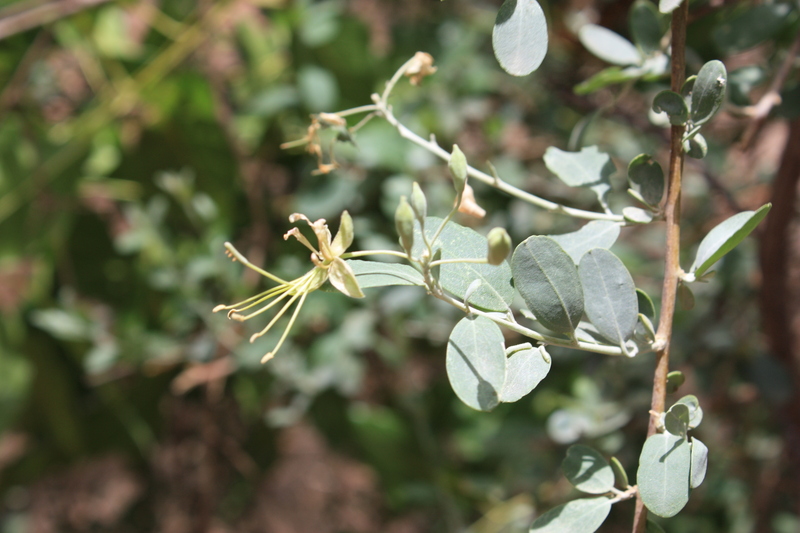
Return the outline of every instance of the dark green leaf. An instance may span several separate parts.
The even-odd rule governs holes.
[[[542,353],[543,347],[535,348],[528,343],[523,345],[508,349],[507,352],[512,352],[507,360],[506,369],[506,377],[500,395],[500,401],[508,403],[517,401],[532,391],[549,372],[551,365],[551,359],[546,352]]]
[[[686,437],[689,423],[689,409],[686,405],[678,403],[674,405],[665,413],[664,424],[666,431],[673,435]]]
[[[615,480],[617,486],[622,489],[627,489],[630,485],[627,473],[624,468],[620,462],[617,458],[612,456],[610,460],[610,464],[614,472]]]
[[[592,24],[586,24],[578,31],[578,36],[583,45],[593,54],[606,62],[621,66],[638,65],[642,62],[642,57],[639,51],[632,43],[620,35],[604,27]]]
[[[482,282],[470,297],[470,305],[480,309],[492,311],[505,311],[515,295],[511,279],[511,271],[509,263],[505,261],[499,265],[461,263],[440,265],[439,280],[445,290],[462,299],[465,297],[467,290],[476,279]],[[486,257],[488,244],[486,238],[471,229],[449,222],[442,232],[434,247],[434,255],[441,251],[441,259],[468,258],[482,259]],[[425,223],[425,232],[429,239],[433,238],[443,219],[428,216]],[[413,255],[418,258],[424,249],[424,244],[419,229],[419,224],[416,222]]]
[[[610,221],[590,221],[577,231],[570,233],[548,236],[558,243],[566,253],[570,255],[576,265],[579,263],[584,253],[593,248],[602,248],[609,249],[616,241],[620,232],[620,224]]]
[[[544,13],[536,0],[505,0],[497,15],[493,31],[492,42],[495,55],[502,68],[511,75],[518,76],[528,75],[539,67],[547,53],[548,43],[547,23]]]
[[[639,312],[643,314],[647,317],[652,321],[654,321],[656,317],[655,307],[653,302],[649,295],[642,290],[637,288],[636,290]]]
[[[724,55],[730,55],[753,47],[771,38],[779,33],[791,19],[789,16],[792,11],[792,6],[788,3],[777,3],[763,4],[738,11],[728,20],[715,26],[712,32],[714,42]]]
[[[610,465],[601,454],[592,448],[581,445],[573,445],[567,450],[567,454],[561,465],[565,476],[575,488],[583,492],[594,494],[604,494],[610,491],[614,484],[614,473]]]
[[[708,150],[708,146],[704,137],[699,132],[683,143],[683,151],[690,157],[696,159],[702,159],[706,157]]]
[[[770,210],[772,204],[766,204],[756,211],[746,211],[733,216],[724,221],[711,230],[701,242],[694,262],[690,270],[696,276],[702,276],[710,267],[747,237]]]
[[[358,260],[347,260],[346,262],[352,269],[356,277],[358,284],[362,289],[369,288],[396,285],[413,285],[424,286],[424,279],[422,274],[411,266],[400,264]]]
[[[572,259],[552,238],[540,236],[532,236],[521,243],[516,249],[512,258],[512,270],[515,286],[538,321],[546,327],[556,332],[573,335],[584,311],[583,294],[580,279]]]
[[[621,345],[632,336],[638,320],[638,301],[634,283],[626,267],[613,253],[601,248],[595,248],[583,255],[578,270],[585,297],[585,313],[601,335],[617,345]]]
[[[657,9],[653,3],[648,0],[637,0],[631,8],[629,15],[629,27],[634,43],[646,54],[651,54],[660,50],[660,42],[663,35],[663,28],[661,22],[661,17]]]
[[[475,316],[461,319],[451,333],[448,343],[446,357],[446,369],[451,386],[461,401],[476,410],[489,411],[499,403],[499,396],[505,380],[506,368],[506,358],[502,332],[496,324],[487,318]]]
[[[667,378],[667,392],[671,394],[676,392],[685,381],[685,377],[683,373],[679,371],[673,371],[668,373]]]
[[[549,511],[535,520],[530,529],[529,533],[593,533],[600,527],[607,517],[611,507],[610,499],[605,497],[587,498],[575,500],[559,506]]]
[[[699,401],[695,395],[686,395],[676,402],[675,405],[684,405],[688,407],[689,417],[688,426],[693,429],[699,426],[703,418],[703,411],[699,404]]]
[[[690,454],[690,445],[684,437],[672,435],[668,433],[661,433],[650,436],[646,441],[640,457],[637,475],[637,482],[641,497],[645,505],[653,514],[663,517],[670,517],[676,515],[688,502],[690,488],[689,483],[691,459]]]
[[[694,489],[701,485],[706,475],[708,463],[708,448],[699,440],[693,437],[691,439],[691,470],[690,487]]]
[[[706,63],[697,74],[697,78],[692,89],[691,98],[691,119],[696,124],[702,124],[713,118],[724,100],[727,82],[727,72],[723,63],[718,60],[713,60]]]
[[[631,188],[638,193],[647,205],[656,206],[661,202],[665,187],[664,173],[659,163],[654,160],[649,154],[641,154],[629,162],[628,171],[628,178]]]
[[[656,95],[653,102],[652,109],[658,113],[662,112],[667,114],[672,125],[682,125],[686,123],[689,117],[689,110],[684,98],[679,94],[669,90],[663,90]]]

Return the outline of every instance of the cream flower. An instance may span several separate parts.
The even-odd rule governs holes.
[[[299,300],[286,328],[275,348],[262,358],[262,363],[271,359],[281,347],[288,335],[308,294],[318,289],[327,279],[339,291],[351,297],[358,298],[364,297],[351,267],[340,257],[353,242],[353,224],[349,214],[346,210],[342,215],[339,230],[333,239],[324,218],[311,222],[305,215],[297,213],[291,215],[289,219],[292,224],[302,219],[309,224],[318,240],[317,248],[295,227],[284,235],[285,240],[293,237],[312,251],[311,258],[314,268],[302,276],[292,281],[286,281],[252,264],[229,243],[225,243],[227,254],[234,260],[238,261],[278,284],[279,285],[243,301],[229,306],[221,305],[214,308],[214,312],[228,310],[228,318],[239,321],[245,321],[267,311],[288,297],[288,300],[262,331],[251,336],[250,342],[267,333],[295,302]],[[247,315],[243,312],[260,306],[269,300],[273,300]]]

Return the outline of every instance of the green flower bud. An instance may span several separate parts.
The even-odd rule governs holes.
[[[411,201],[411,205],[418,220],[423,224],[427,213],[427,202],[424,193],[418,183],[414,181],[412,188]]]
[[[400,239],[400,244],[409,256],[413,247],[414,239],[414,212],[411,206],[408,202],[405,196],[402,196],[395,214],[395,219],[396,229]]]
[[[488,246],[488,250],[487,259],[489,264],[494,265],[500,265],[508,256],[511,250],[511,245],[512,245],[510,237],[504,228],[498,227],[491,230],[487,236]]]
[[[454,144],[448,167],[453,179],[454,186],[456,193],[460,195],[463,191],[466,184],[467,176],[467,161],[465,156],[458,146]]]

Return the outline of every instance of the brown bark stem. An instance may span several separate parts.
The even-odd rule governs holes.
[[[659,324],[655,342],[656,352],[656,363],[651,404],[651,413],[659,413],[665,410],[667,376],[669,369],[669,354],[678,283],[681,272],[680,261],[680,204],[682,171],[684,156],[682,144],[682,138],[686,130],[685,126],[672,126],[671,130],[668,193],[664,209],[666,224],[666,241],[664,279],[663,283]],[[688,13],[688,0],[686,0],[672,13],[672,44],[671,89],[679,93],[685,80],[685,44]],[[645,532],[647,511],[638,493],[633,528],[634,533]],[[658,418],[651,414],[647,433],[648,437],[656,433]]]

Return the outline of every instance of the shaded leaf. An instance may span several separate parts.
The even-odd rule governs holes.
[[[688,423],[689,428],[695,428],[699,426],[703,418],[703,411],[696,396],[692,395],[686,395],[677,401],[674,405],[685,405],[688,409],[689,416]]]
[[[707,155],[708,149],[707,141],[705,139],[699,132],[691,138],[683,142],[683,151],[690,157],[697,159],[703,159]]]
[[[535,520],[531,526],[529,533],[592,533],[600,527],[607,517],[611,507],[610,498],[603,497],[578,499],[552,509]]]
[[[691,289],[686,283],[680,282],[677,289],[677,299],[680,306],[684,310],[688,311],[693,309],[695,305],[695,298],[693,293]]]
[[[663,529],[660,525],[653,521],[648,518],[645,529],[645,533],[665,533]]]
[[[638,307],[640,313],[644,314],[647,317],[652,321],[654,321],[656,317],[655,307],[653,302],[649,295],[642,290],[637,288],[636,290]]]
[[[505,0],[497,15],[492,36],[492,43],[495,56],[503,69],[510,74],[516,76],[526,76],[538,68],[544,59],[547,52],[548,44],[547,24],[545,16],[539,4],[534,0]]]
[[[565,476],[574,487],[583,492],[594,494],[604,494],[610,491],[614,484],[614,472],[609,464],[601,454],[592,448],[584,445],[573,445],[567,450],[567,454],[561,466]]]
[[[517,401],[532,391],[549,372],[551,365],[551,358],[546,356],[546,352],[543,354],[540,348],[534,348],[528,342],[518,347],[507,359],[506,366],[506,377],[500,395],[500,401],[509,403]]]
[[[689,493],[689,481],[691,460],[690,455],[690,445],[684,437],[672,435],[668,433],[661,433],[650,436],[646,441],[640,456],[637,480],[640,495],[645,505],[653,514],[663,517],[670,517],[675,515],[688,503]]]
[[[691,439],[691,467],[690,488],[696,488],[700,486],[704,480],[707,471],[708,461],[708,448],[699,440],[693,437]]]
[[[450,334],[446,355],[446,368],[449,381],[454,391],[461,401],[476,410],[489,411],[499,403],[499,396],[506,376],[506,358],[502,332],[495,323],[484,317],[474,316],[461,319]]]
[[[631,8],[629,15],[629,29],[634,42],[645,54],[651,54],[660,50],[660,42],[663,35],[663,28],[661,22],[661,18],[655,5],[648,0],[637,0]]]
[[[622,489],[625,489],[630,486],[629,480],[626,472],[624,468],[620,462],[617,458],[612,456],[610,460],[610,464],[614,473],[615,481],[617,486]]]
[[[638,320],[638,300],[634,283],[630,274],[625,266],[612,252],[597,247],[583,255],[578,270],[585,297],[585,313],[601,335],[616,344],[621,345],[632,336]]]
[[[411,285],[424,286],[424,279],[421,273],[412,267],[407,265],[392,263],[358,260],[347,260],[347,263],[354,273],[361,289],[397,285]]]
[[[680,94],[669,90],[663,90],[656,95],[651,108],[658,113],[667,113],[671,125],[682,125],[686,123],[689,117],[689,109],[685,100]]]
[[[676,392],[685,381],[685,376],[682,372],[678,371],[673,371],[668,373],[667,378],[667,392],[671,394]]]
[[[592,54],[609,63],[622,66],[633,65],[639,65],[642,61],[642,57],[638,49],[629,41],[620,35],[604,27],[592,24],[586,24],[579,29],[578,36],[581,42]]]
[[[631,161],[628,166],[628,180],[631,188],[639,194],[646,204],[653,206],[657,206],[661,201],[665,187],[665,180],[662,168],[649,154],[640,154]]]
[[[691,94],[691,119],[696,124],[702,124],[713,118],[724,100],[727,82],[727,72],[723,63],[718,60],[713,60],[704,64],[698,73]]]
[[[711,230],[702,241],[699,246],[695,260],[690,270],[696,276],[702,276],[710,267],[747,237],[770,210],[772,204],[766,204],[756,211],[746,211],[733,216],[724,221]]]
[[[577,231],[569,233],[557,235],[547,235],[552,239],[557,242],[566,253],[570,255],[576,265],[579,263],[584,253],[593,248],[602,248],[609,249],[616,241],[620,232],[620,226],[617,222],[596,220],[598,221],[591,221],[586,224]]]
[[[540,236],[532,236],[521,243],[516,249],[512,257],[512,270],[515,286],[538,321],[546,327],[556,332],[573,335],[584,311],[583,294],[580,279],[572,259],[552,238]]]
[[[461,263],[441,265],[438,278],[443,288],[450,293],[463,300],[471,284],[478,278],[481,282],[480,286],[470,295],[470,305],[480,309],[492,311],[505,311],[515,295],[509,263],[505,261],[498,265]],[[486,257],[488,245],[487,239],[471,229],[449,222],[440,235],[433,247],[435,257],[439,252],[442,259],[469,258],[482,259]],[[439,217],[428,217],[425,222],[425,231],[428,239],[432,239],[442,221]],[[421,236],[418,223],[416,222],[413,255],[418,258],[424,249],[423,240]]]
[[[664,424],[666,431],[675,436],[681,436],[685,438],[688,430],[689,418],[689,408],[683,404],[675,404],[666,412],[664,420]]]
[[[738,11],[728,20],[716,25],[712,32],[712,38],[719,49],[726,55],[733,54],[753,47],[771,38],[779,33],[791,19],[789,16],[792,11],[792,6],[787,3],[774,3],[770,4],[763,4]]]

